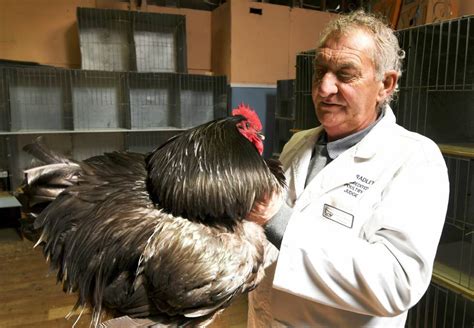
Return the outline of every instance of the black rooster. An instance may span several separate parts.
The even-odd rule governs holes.
[[[43,246],[43,252],[62,283],[65,292],[78,292],[78,300],[75,308],[89,306],[93,309],[93,325],[98,325],[103,309],[112,314],[151,318],[156,322],[175,325],[193,325],[211,322],[213,316],[229,305],[235,297],[256,287],[263,276],[265,234],[260,226],[245,219],[255,203],[284,188],[284,176],[277,161],[265,160],[261,157],[263,145],[260,135],[261,123],[253,110],[241,104],[230,117],[210,122],[188,130],[169,140],[147,155],[125,152],[114,152],[75,162],[51,151],[39,142],[26,146],[25,150],[46,164],[26,171],[21,202],[35,219],[34,226],[40,233],[37,243]]]

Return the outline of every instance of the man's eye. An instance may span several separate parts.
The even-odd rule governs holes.
[[[341,72],[337,74],[338,79],[343,82],[347,82],[353,80],[355,78],[354,74],[347,73]]]

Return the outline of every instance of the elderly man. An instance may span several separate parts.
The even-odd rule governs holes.
[[[446,165],[436,144],[421,135],[408,131],[396,124],[394,115],[388,104],[396,90],[404,55],[392,30],[374,16],[358,11],[331,22],[323,35],[315,57],[312,97],[321,126],[295,134],[284,148],[280,158],[288,180],[288,192],[283,203],[278,196],[258,207],[248,218],[265,226],[268,238],[274,246],[269,247],[268,254],[274,262],[268,267],[266,280],[249,296],[249,327],[279,326],[308,327],[358,327],[363,326],[404,327],[408,309],[415,305],[423,295],[430,281],[433,263],[447,209],[449,186]]]

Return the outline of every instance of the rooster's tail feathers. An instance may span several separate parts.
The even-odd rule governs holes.
[[[76,184],[81,173],[81,168],[78,163],[69,160],[64,156],[49,149],[40,137],[31,144],[26,145],[23,149],[34,157],[36,161],[40,163],[40,166],[33,167],[24,171],[24,179],[21,186],[15,195],[22,205],[23,210],[26,215],[21,221],[22,230],[25,237],[34,241],[39,237],[38,232],[34,226],[37,216],[67,188]]]
[[[30,154],[35,158],[46,164],[69,163],[70,161],[63,155],[55,152],[47,147],[42,137],[37,137],[34,142],[23,147],[24,151]]]

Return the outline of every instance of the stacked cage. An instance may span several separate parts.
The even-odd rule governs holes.
[[[290,139],[295,123],[295,99],[294,92],[295,80],[281,80],[277,81],[276,109],[275,122],[275,127],[273,147],[273,152],[272,156],[277,157],[279,156],[285,143]]]
[[[418,306],[412,312],[408,327],[474,327],[474,201],[472,197],[474,190],[474,57],[474,17],[464,17],[459,19],[399,31],[400,46],[406,51],[405,71],[400,82],[400,92],[398,101],[394,109],[399,123],[408,129],[426,135],[437,143],[442,151],[448,168],[450,184],[450,197],[447,215],[436,258],[431,288]]]
[[[7,191],[10,189],[9,184],[10,180],[9,165],[9,151],[7,147],[9,143],[7,138],[0,135],[0,192]],[[6,98],[6,95],[8,91],[6,87],[6,80],[4,75],[0,73],[0,131],[8,130],[8,124],[9,120],[6,102],[1,100]]]
[[[22,171],[31,161],[31,157],[23,152],[22,147],[42,135],[49,146],[77,160],[116,150],[147,152],[183,130],[227,115],[227,82],[225,76],[215,76],[187,74],[186,64],[185,15],[157,14],[111,10],[78,8],[77,12],[82,62],[82,69],[68,69],[35,65],[21,65],[9,63],[0,66],[0,172],[8,172],[10,189],[18,187],[22,179]]]
[[[406,51],[405,69],[399,82],[399,93],[397,101],[393,108],[399,124],[410,130],[426,135],[437,143],[442,151],[448,168],[450,181],[450,197],[447,216],[436,258],[432,282],[427,293],[416,307],[410,311],[407,327],[474,327],[474,198],[474,144],[474,17],[464,17],[459,19],[437,23],[399,31],[400,46]],[[311,99],[311,82],[313,71],[314,50],[298,53],[297,60],[295,90],[296,107],[295,112],[295,129],[306,129],[318,125]]]
[[[301,130],[315,127],[319,124],[316,116],[312,99],[312,78],[314,69],[313,66],[315,54],[315,50],[310,50],[297,54],[296,61],[295,99],[296,104],[295,111],[295,129]]]
[[[78,8],[77,12],[82,64],[82,69],[93,70],[119,71],[158,72],[172,72],[187,73],[186,38],[186,25],[185,16],[178,15],[89,8]]]
[[[460,328],[469,328],[473,327],[474,317],[474,302],[464,297],[460,294],[448,288],[432,283],[423,297],[417,305],[409,311],[406,324],[406,327],[414,327],[439,328],[443,327]]]

